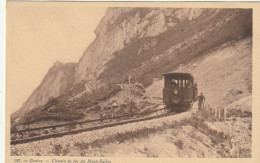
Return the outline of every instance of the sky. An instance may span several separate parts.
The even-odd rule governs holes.
[[[7,4],[6,33],[6,109],[12,113],[19,109],[33,91],[39,85],[49,69],[57,60],[63,63],[72,62],[78,62],[84,51],[87,47],[95,38],[94,31],[103,16],[104,16],[106,9],[105,7],[92,6],[90,7],[88,3],[63,3],[55,2],[43,3],[39,2],[29,3],[11,2]]]

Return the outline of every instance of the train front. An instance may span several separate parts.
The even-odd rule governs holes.
[[[174,110],[182,110],[185,108],[189,107],[192,102],[197,98],[197,89],[194,83],[194,77],[189,73],[178,73],[174,72],[176,73],[171,73],[163,74],[164,78],[163,100],[163,104],[164,103],[169,107]]]

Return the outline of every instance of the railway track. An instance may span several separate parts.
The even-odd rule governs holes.
[[[114,117],[105,118],[76,122],[57,125],[40,127],[36,128],[32,128],[21,130],[11,131],[11,145],[21,144],[35,141],[58,137],[61,137],[67,135],[71,135],[83,132],[96,130],[99,129],[121,125],[129,123],[144,121],[171,115],[176,114],[175,112],[170,112],[162,113],[158,115],[157,113],[161,111],[166,111],[166,107],[161,109],[155,110],[154,111],[131,114]],[[131,117],[127,119],[124,119],[128,117]],[[110,122],[105,122],[108,121]]]

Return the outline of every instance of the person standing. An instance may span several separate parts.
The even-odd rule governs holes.
[[[201,110],[202,109],[202,105],[205,100],[205,95],[204,97],[203,93],[201,93],[200,96],[197,97],[198,103],[198,110]]]

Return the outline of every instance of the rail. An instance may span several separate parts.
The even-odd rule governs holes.
[[[163,109],[160,109],[148,112],[144,112],[132,114],[128,114],[119,116],[110,117],[106,118],[102,118],[90,120],[81,121],[69,123],[61,124],[57,125],[43,126],[44,127],[31,128],[20,130],[16,130],[10,132],[12,133],[20,133],[30,131],[40,130],[43,129],[54,128],[67,126],[74,125],[82,124],[87,123],[102,121],[106,120],[117,119],[125,117],[134,116],[138,115],[149,114],[164,110],[166,108],[161,108]]]
[[[147,117],[138,118],[125,120],[120,122],[116,122],[107,124],[100,125],[91,127],[83,128],[71,131],[67,131],[58,133],[54,133],[38,136],[30,137],[22,139],[15,140],[11,140],[11,145],[21,144],[36,141],[41,140],[58,137],[62,137],[62,136],[75,134],[88,131],[96,130],[108,127],[111,127],[124,124],[137,122],[149,120],[162,117],[167,116],[174,114],[177,114],[174,112],[169,112],[167,113],[158,115]],[[150,114],[161,111],[167,109],[165,108],[161,108],[163,109],[154,110],[154,111],[138,113],[134,114],[129,114],[120,116],[112,117],[107,118],[90,120],[78,122],[64,124],[51,126],[48,126],[36,128],[27,129],[23,130],[19,130],[12,132],[12,134],[38,130],[52,128],[61,127],[65,126],[81,124],[107,120],[114,119],[119,119],[123,117],[135,116],[140,115]]]

